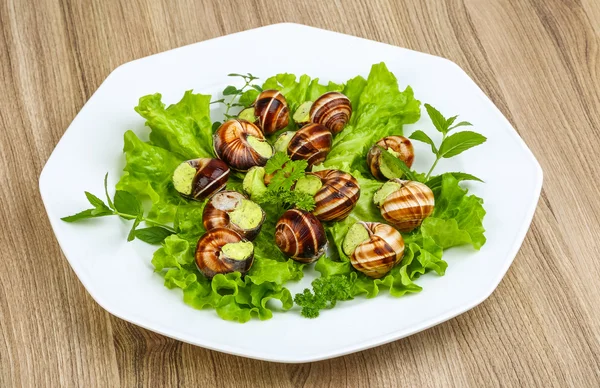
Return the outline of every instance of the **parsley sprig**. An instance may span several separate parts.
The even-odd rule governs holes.
[[[128,235],[127,241],[131,241],[136,238],[145,242],[152,244],[159,244],[167,237],[172,234],[176,233],[175,229],[144,216],[144,210],[140,201],[132,194],[126,191],[118,190],[115,192],[114,199],[110,198],[107,187],[108,173],[104,177],[104,185],[105,193],[108,205],[101,199],[89,192],[85,192],[86,197],[90,203],[94,208],[84,210],[76,214],[61,218],[64,222],[74,222],[84,219],[115,215],[127,220],[134,220],[132,227]],[[143,222],[151,226],[144,228],[137,228]]]
[[[267,191],[258,198],[257,202],[268,208],[274,208],[277,214],[281,214],[285,210],[295,207],[307,211],[313,211],[315,204],[314,197],[309,194],[291,189],[297,180],[303,177],[308,166],[307,161],[303,160],[292,161],[286,153],[278,152],[271,157],[265,166],[265,172],[268,174],[274,174],[267,187]]]
[[[335,307],[337,301],[349,300],[353,298],[353,281],[346,276],[340,275],[334,275],[332,276],[322,277],[315,279],[312,283],[313,293],[308,288],[301,293],[295,295],[294,302],[302,308],[301,314],[307,318],[315,318],[319,316],[320,309],[331,308]]]

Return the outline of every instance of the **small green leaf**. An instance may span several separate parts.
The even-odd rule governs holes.
[[[417,130],[410,135],[409,138],[415,140],[429,144],[431,147],[432,152],[436,155],[438,154],[438,151],[433,141],[427,134],[420,130]]]
[[[210,102],[210,104],[220,103],[224,103],[225,101],[224,99],[221,99],[217,100]]]
[[[470,131],[462,131],[454,134],[446,138],[440,147],[439,153],[441,157],[448,158],[455,156],[470,148],[481,144],[486,141],[486,137],[478,133]]]
[[[226,96],[229,95],[234,95],[238,93],[239,91],[235,86],[229,85],[223,90],[222,94]]]
[[[441,188],[442,183],[444,175],[450,174],[458,181],[467,181],[465,180],[483,182],[480,178],[470,174],[461,172],[448,172],[450,173],[445,173],[431,178],[425,183],[434,193]]]
[[[413,173],[407,165],[403,161],[396,157],[391,154],[381,147],[380,147],[382,151],[381,154],[384,162],[395,176],[395,178],[399,178],[404,175],[410,180],[415,180]]]
[[[93,218],[111,215],[114,214],[110,211],[108,211],[98,212],[98,209],[88,209],[74,215],[68,216],[60,219],[66,222],[73,222],[84,219]]]
[[[472,126],[472,124],[466,121],[463,121],[449,128],[448,131],[449,131],[462,126]],[[449,125],[451,125],[450,123]]]
[[[448,118],[445,122],[445,128],[449,128],[454,122],[457,119],[458,115]],[[449,132],[449,129],[448,130]]]
[[[163,227],[154,226],[152,227],[137,229],[135,232],[135,237],[147,243],[152,244],[158,244],[164,241],[165,238],[175,233]]]
[[[137,226],[139,226],[141,220],[138,216],[138,218],[136,218],[128,235],[127,240],[129,242],[134,240]]]
[[[115,194],[114,203],[116,210],[121,213],[132,216],[131,218],[137,217],[143,214],[143,210],[141,204],[137,198],[132,194],[126,191],[117,190]]]
[[[114,210],[114,205],[108,193],[107,182],[108,176],[108,172],[107,172],[104,178],[104,186],[106,198],[110,208]]]
[[[433,124],[438,131],[442,133],[446,133],[447,131],[446,120],[442,114],[436,109],[432,106],[428,104],[425,104],[426,109],[429,116]]]
[[[235,73],[229,73],[228,76],[231,77],[241,77],[245,78],[246,76],[241,74]]]
[[[85,194],[89,202],[96,208],[108,208],[104,202],[96,196],[92,194],[89,192],[85,191]]]
[[[261,92],[263,91],[262,87],[258,86],[260,85],[258,85],[254,84],[250,86],[256,90],[256,91]]]
[[[212,129],[213,133],[217,131],[217,130],[222,124],[221,122],[217,121],[212,124]]]

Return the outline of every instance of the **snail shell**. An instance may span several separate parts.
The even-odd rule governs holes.
[[[394,266],[400,262],[403,256],[405,247],[403,239],[400,233],[391,226],[382,223],[374,222],[359,222],[368,231],[369,239],[359,244],[350,255],[351,264],[354,268],[372,278],[380,278],[386,275]]]
[[[254,257],[253,253],[243,260],[237,260],[226,256],[222,250],[225,244],[246,242],[237,232],[227,228],[217,228],[209,231],[200,238],[197,245],[195,256],[195,261],[198,268],[207,278],[211,279],[217,274],[224,274],[237,271],[243,275],[249,270],[252,265]]]
[[[310,116],[311,122],[325,125],[334,135],[341,132],[351,117],[352,107],[349,99],[344,94],[337,92],[327,92],[315,100],[310,110]]]
[[[304,263],[311,263],[317,260],[324,254],[327,244],[327,240],[324,228],[320,222],[310,213],[297,209],[290,209],[283,214],[276,224],[275,233],[275,241],[280,250],[286,255],[297,261]]]
[[[254,103],[254,113],[257,118],[257,123],[266,135],[271,134],[286,127],[289,121],[289,110],[286,99],[280,91],[276,90],[265,90],[259,94]]]
[[[412,166],[414,159],[414,151],[412,143],[408,138],[401,136],[388,136],[378,141],[369,151],[367,155],[367,163],[372,174],[376,179],[385,180],[392,178],[384,176],[381,170],[381,156],[382,148],[386,150],[390,150],[410,168]]]
[[[309,168],[316,164],[322,163],[325,159],[331,149],[332,141],[332,134],[326,127],[320,124],[311,123],[306,125],[296,132],[291,139],[287,147],[287,153],[291,160],[307,160]]]
[[[242,194],[238,192],[226,190],[218,193],[212,196],[205,206],[203,213],[203,224],[206,230],[223,227],[231,229],[238,233],[242,237],[251,241],[255,239],[260,231],[266,215],[264,211],[257,205],[250,201]],[[260,208],[260,214],[242,214],[243,219],[241,223],[246,222],[250,219],[254,219],[251,223],[257,222],[256,226],[247,228],[236,223],[238,216],[232,219],[231,214],[242,206],[243,202],[248,200],[252,206]]]
[[[213,144],[215,152],[219,158],[225,162],[235,170],[246,171],[254,166],[264,166],[269,158],[272,154],[272,148],[266,141],[262,132],[256,125],[244,120],[234,119],[225,122],[219,127],[213,137]],[[261,153],[249,143],[250,138],[254,138],[257,143],[263,143],[268,152]]]
[[[316,218],[322,221],[338,221],[346,217],[354,208],[360,197],[360,188],[357,180],[350,174],[342,171],[330,169],[306,174],[316,176],[321,179],[322,187],[314,194],[315,203],[315,207],[312,213]]]
[[[230,172],[230,168],[222,160],[207,158],[201,158],[186,161],[178,166],[173,175],[173,183],[176,189],[182,196],[195,200],[202,200],[221,190],[226,186]]]
[[[380,206],[380,210],[383,218],[402,232],[409,232],[421,225],[422,221],[427,217],[431,215],[434,209],[435,202],[433,193],[429,187],[422,183],[414,181],[410,181],[394,179],[390,181],[400,184],[400,188],[387,196]]]

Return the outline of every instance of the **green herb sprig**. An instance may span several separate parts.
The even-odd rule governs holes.
[[[435,128],[442,133],[442,142],[438,148],[433,141],[425,132],[418,130],[412,133],[408,138],[429,144],[433,153],[435,154],[436,158],[433,164],[425,176],[425,180],[428,180],[440,159],[453,157],[473,147],[484,143],[488,138],[478,133],[471,131],[466,131],[458,132],[448,136],[449,132],[459,127],[466,126],[473,126],[470,122],[464,121],[454,124],[458,116],[453,116],[447,119],[436,109],[429,104],[425,104],[427,112]]]
[[[301,293],[295,295],[294,302],[302,308],[301,314],[307,318],[315,318],[319,316],[319,311],[326,308],[332,308],[336,306],[337,301],[341,301],[353,299],[353,294],[352,290],[354,283],[347,276],[339,275],[323,277],[315,279],[312,283],[313,293],[308,288]]]
[[[90,192],[85,192],[86,197],[90,203],[94,208],[84,210],[76,214],[61,218],[61,220],[68,222],[73,222],[85,219],[116,215],[126,220],[134,220],[132,227],[128,235],[127,241],[131,241],[136,238],[150,244],[159,244],[167,237],[176,233],[175,229],[144,216],[144,211],[141,202],[132,194],[126,191],[118,190],[115,192],[114,199],[110,198],[107,187],[108,173],[104,177],[104,186],[106,198],[108,205],[102,200]],[[138,228],[142,222],[151,226],[144,228]]]
[[[267,205],[275,209],[278,215],[289,208],[294,207],[307,211],[312,211],[315,206],[314,197],[307,193],[294,190],[292,188],[296,181],[304,176],[308,164],[306,160],[302,160],[292,161],[286,153],[278,152],[270,158],[265,167],[266,174],[274,174],[267,188],[267,191],[258,198],[257,202],[263,206]]]
[[[231,85],[226,86],[222,92],[223,96],[231,96],[228,101],[224,98],[210,102],[211,104],[220,103],[224,104],[226,108],[224,113],[225,121],[237,117],[235,115],[230,114],[231,109],[235,107],[245,107],[249,104],[239,100],[242,95],[244,95],[244,100],[255,99],[258,94],[263,91],[260,85],[254,83],[254,81],[260,79],[250,73],[245,74],[231,73],[230,72],[229,77],[239,77],[243,79],[244,84],[241,88]],[[218,121],[213,124],[213,130],[222,124]]]

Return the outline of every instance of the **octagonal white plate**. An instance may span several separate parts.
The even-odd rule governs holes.
[[[211,349],[252,358],[282,362],[305,362],[329,358],[369,348],[407,336],[447,320],[472,308],[487,298],[497,286],[516,255],[531,222],[541,189],[542,171],[533,155],[503,115],[461,68],[446,59],[367,40],[295,24],[278,24],[206,41],[126,63],[113,71],[85,105],[67,130],[49,159],[40,177],[40,190],[50,221],[64,254],[86,289],[101,306],[114,315],[145,328],[179,340]],[[160,92],[167,103],[177,102],[186,90],[215,94],[232,81],[225,75],[232,72],[249,72],[264,78],[280,72],[305,73],[325,81],[342,82],[358,74],[367,76],[372,64],[383,61],[395,73],[402,88],[410,84],[419,100],[430,103],[447,115],[459,114],[488,138],[487,143],[450,160],[443,160],[437,171],[464,171],[483,178],[486,184],[468,184],[471,191],[484,198],[487,211],[485,221],[488,243],[478,252],[467,248],[450,250],[444,255],[449,264],[446,276],[426,275],[417,281],[424,288],[421,293],[400,298],[383,295],[371,300],[359,298],[323,312],[318,319],[303,319],[296,310],[277,314],[270,321],[253,320],[245,324],[223,321],[211,310],[194,310],[183,303],[180,291],[165,289],[162,278],[153,273],[150,261],[155,247],[139,242],[126,243],[128,224],[112,216],[71,225],[59,219],[87,207],[83,191],[102,193],[102,178],[108,170],[113,185],[124,167],[122,133],[131,128],[143,138],[147,135],[143,119],[132,110],[141,95]],[[432,155],[425,146],[416,143],[416,169],[421,171],[431,164]],[[405,127],[405,134],[421,128],[433,136],[437,135],[425,114],[419,122]],[[289,285],[294,293],[309,285],[314,275],[309,270],[303,282]],[[307,55],[297,55],[298,41],[308,48]]]

